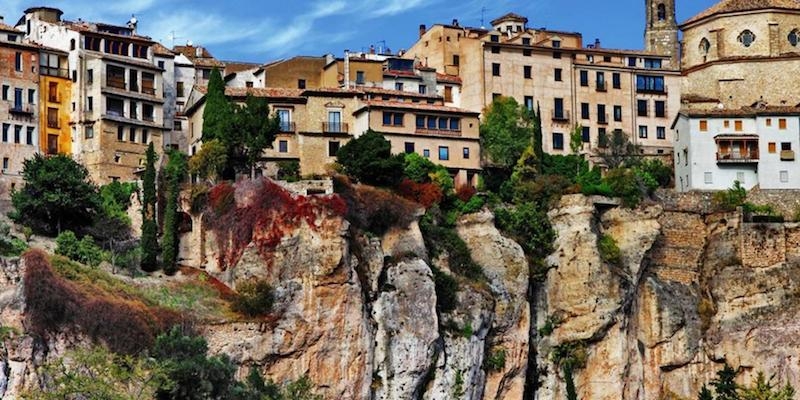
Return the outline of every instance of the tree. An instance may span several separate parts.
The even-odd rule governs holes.
[[[583,146],[583,127],[578,123],[573,129],[570,135],[570,147],[572,155],[578,155]]]
[[[89,181],[87,169],[65,155],[60,154],[47,157],[38,154],[24,161],[22,175],[26,184],[20,191],[12,193],[12,203],[15,209],[9,215],[14,221],[30,226],[35,232],[54,236],[64,230],[82,231],[91,224],[101,209],[100,199],[97,187]]]
[[[698,400],[714,400],[711,392],[708,388],[707,385],[704,384],[698,394]]]
[[[510,97],[499,97],[484,112],[484,121],[480,126],[481,146],[488,156],[489,162],[500,168],[511,170],[524,151],[532,142],[534,131],[534,118],[530,112]]]
[[[344,168],[345,173],[353,177],[362,183],[378,186],[392,186],[399,182],[403,172],[404,164],[404,155],[391,155],[391,144],[381,134],[369,129],[366,133],[342,146],[337,153],[337,160]]]
[[[156,215],[156,172],[155,168],[156,156],[153,144],[151,141],[146,152],[146,164],[143,179],[143,185],[142,190],[143,196],[142,209],[143,217],[142,221],[141,252],[141,267],[144,271],[151,272],[157,270],[157,259],[158,249]]]
[[[536,157],[540,164],[544,158],[543,141],[543,133],[541,117],[541,112],[539,104],[537,102],[537,108],[535,113],[531,111],[533,123],[533,139],[534,153]],[[541,165],[539,165],[539,169],[541,170]]]
[[[179,224],[179,199],[181,184],[186,174],[187,165],[185,155],[178,151],[170,151],[169,158],[165,171],[167,183],[167,193],[162,242],[162,259],[164,270],[167,274],[172,275],[177,271],[177,256],[179,244],[178,232]]]
[[[255,165],[262,156],[264,149],[271,147],[276,135],[280,129],[280,120],[277,114],[270,116],[268,103],[266,99],[253,96],[248,94],[244,105],[234,106],[232,130],[222,139],[229,151],[229,160],[236,171],[249,172],[253,178]]]
[[[233,106],[225,96],[225,85],[220,72],[217,68],[214,68],[210,74],[203,115],[202,140],[205,142],[216,139],[224,142],[226,136],[230,134],[233,124],[233,118],[234,110]]]
[[[627,134],[620,130],[614,130],[612,134],[611,139],[606,149],[600,155],[607,167],[610,169],[618,168],[627,164],[631,164],[632,158],[638,155],[638,146],[631,143]]]
[[[739,400],[737,392],[737,386],[735,382],[736,371],[731,366],[726,363],[723,368],[723,369],[717,372],[717,378],[711,381],[711,383],[715,390],[717,400]]]
[[[190,175],[197,175],[202,179],[206,179],[210,180],[212,184],[215,183],[218,177],[222,176],[228,161],[228,154],[225,146],[219,139],[214,139],[207,142],[204,142],[200,150],[191,157],[188,162],[188,167]]]
[[[756,382],[750,387],[741,388],[741,400],[794,400],[795,389],[788,383],[781,389],[776,389],[776,385],[772,384],[772,377],[769,379],[766,378],[763,372],[759,371],[757,375]]]

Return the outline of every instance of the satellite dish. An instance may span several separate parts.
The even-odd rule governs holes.
[[[190,40],[188,41],[187,42],[187,46],[191,47],[193,46],[193,42]]]

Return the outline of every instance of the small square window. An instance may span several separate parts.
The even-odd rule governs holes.
[[[492,75],[495,76],[500,76],[501,74],[501,65],[498,63],[493,63],[492,66]]]
[[[771,118],[767,118],[766,121],[766,125],[767,127],[771,127],[772,125],[772,120]]]
[[[561,68],[557,68],[555,69],[554,70],[554,80],[559,82],[562,81],[562,70]]]
[[[789,181],[789,175],[787,170],[783,170],[779,172],[780,178],[780,182],[783,183],[788,183]]]
[[[769,142],[768,145],[768,153],[772,154],[776,153],[776,143],[774,142]]]
[[[700,120],[699,123],[699,129],[701,132],[705,132],[708,131],[708,121],[706,120]]]
[[[552,135],[552,139],[553,149],[556,150],[563,150],[564,148],[564,138],[563,133],[553,133]]]
[[[430,158],[430,150],[428,149],[424,149],[423,152],[423,157],[428,158]]]
[[[532,77],[532,67],[527,65],[523,67],[523,71],[524,79],[531,79]]]
[[[704,180],[705,184],[713,184],[713,177],[712,172],[705,172],[704,175]]]
[[[413,142],[405,142],[404,145],[404,149],[406,154],[414,153],[415,151],[415,143]]]
[[[440,146],[438,150],[439,150],[439,160],[445,161],[449,160],[449,147],[445,146]]]
[[[464,147],[463,150],[463,158],[465,159],[469,159],[470,157],[470,148],[466,147]]]
[[[639,133],[639,138],[646,139],[648,136],[648,127],[646,126],[640,126],[638,127]]]
[[[741,132],[743,129],[743,122],[740,120],[738,120],[734,122],[734,128],[736,132]]]
[[[492,46],[491,49],[491,53],[495,54],[499,54],[500,52],[500,47],[498,46]]]
[[[287,153],[288,151],[288,141],[284,140],[280,140],[279,143],[278,149],[279,153]]]
[[[298,82],[298,89],[306,89],[306,80],[304,79],[299,79]]]
[[[331,141],[329,142],[328,151],[328,156],[331,157],[335,157],[337,154],[340,147],[340,142],[338,141]]]
[[[783,130],[787,129],[787,119],[783,118],[780,118],[778,122],[779,122],[779,129]]]
[[[723,127],[727,129],[728,128],[730,128],[730,121],[728,120],[724,120],[723,123]]]

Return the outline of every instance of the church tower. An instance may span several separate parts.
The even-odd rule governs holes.
[[[644,37],[645,41],[645,50],[660,54],[669,55],[671,58],[671,67],[676,69],[679,68],[679,52],[678,29],[675,10],[675,0],[645,0],[646,8],[646,25]]]

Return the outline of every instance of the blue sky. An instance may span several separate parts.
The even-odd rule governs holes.
[[[538,0],[534,1],[490,0],[300,0],[288,1],[266,0],[113,0],[101,2],[93,0],[2,0],[0,15],[4,15],[7,23],[14,24],[26,7],[43,5],[60,8],[65,13],[64,18],[124,24],[134,13],[139,21],[139,31],[167,45],[184,44],[190,39],[195,44],[206,46],[218,59],[263,62],[295,55],[321,55],[327,53],[342,54],[345,48],[354,51],[366,50],[371,45],[385,45],[394,51],[410,47],[417,38],[419,24],[449,23],[456,17],[462,25],[480,26],[482,8],[486,8],[485,23],[509,11],[529,17],[529,26],[582,32],[585,44],[599,38],[604,48],[641,49],[644,24],[644,0]],[[683,21],[714,4],[718,0],[677,0],[678,21]]]

